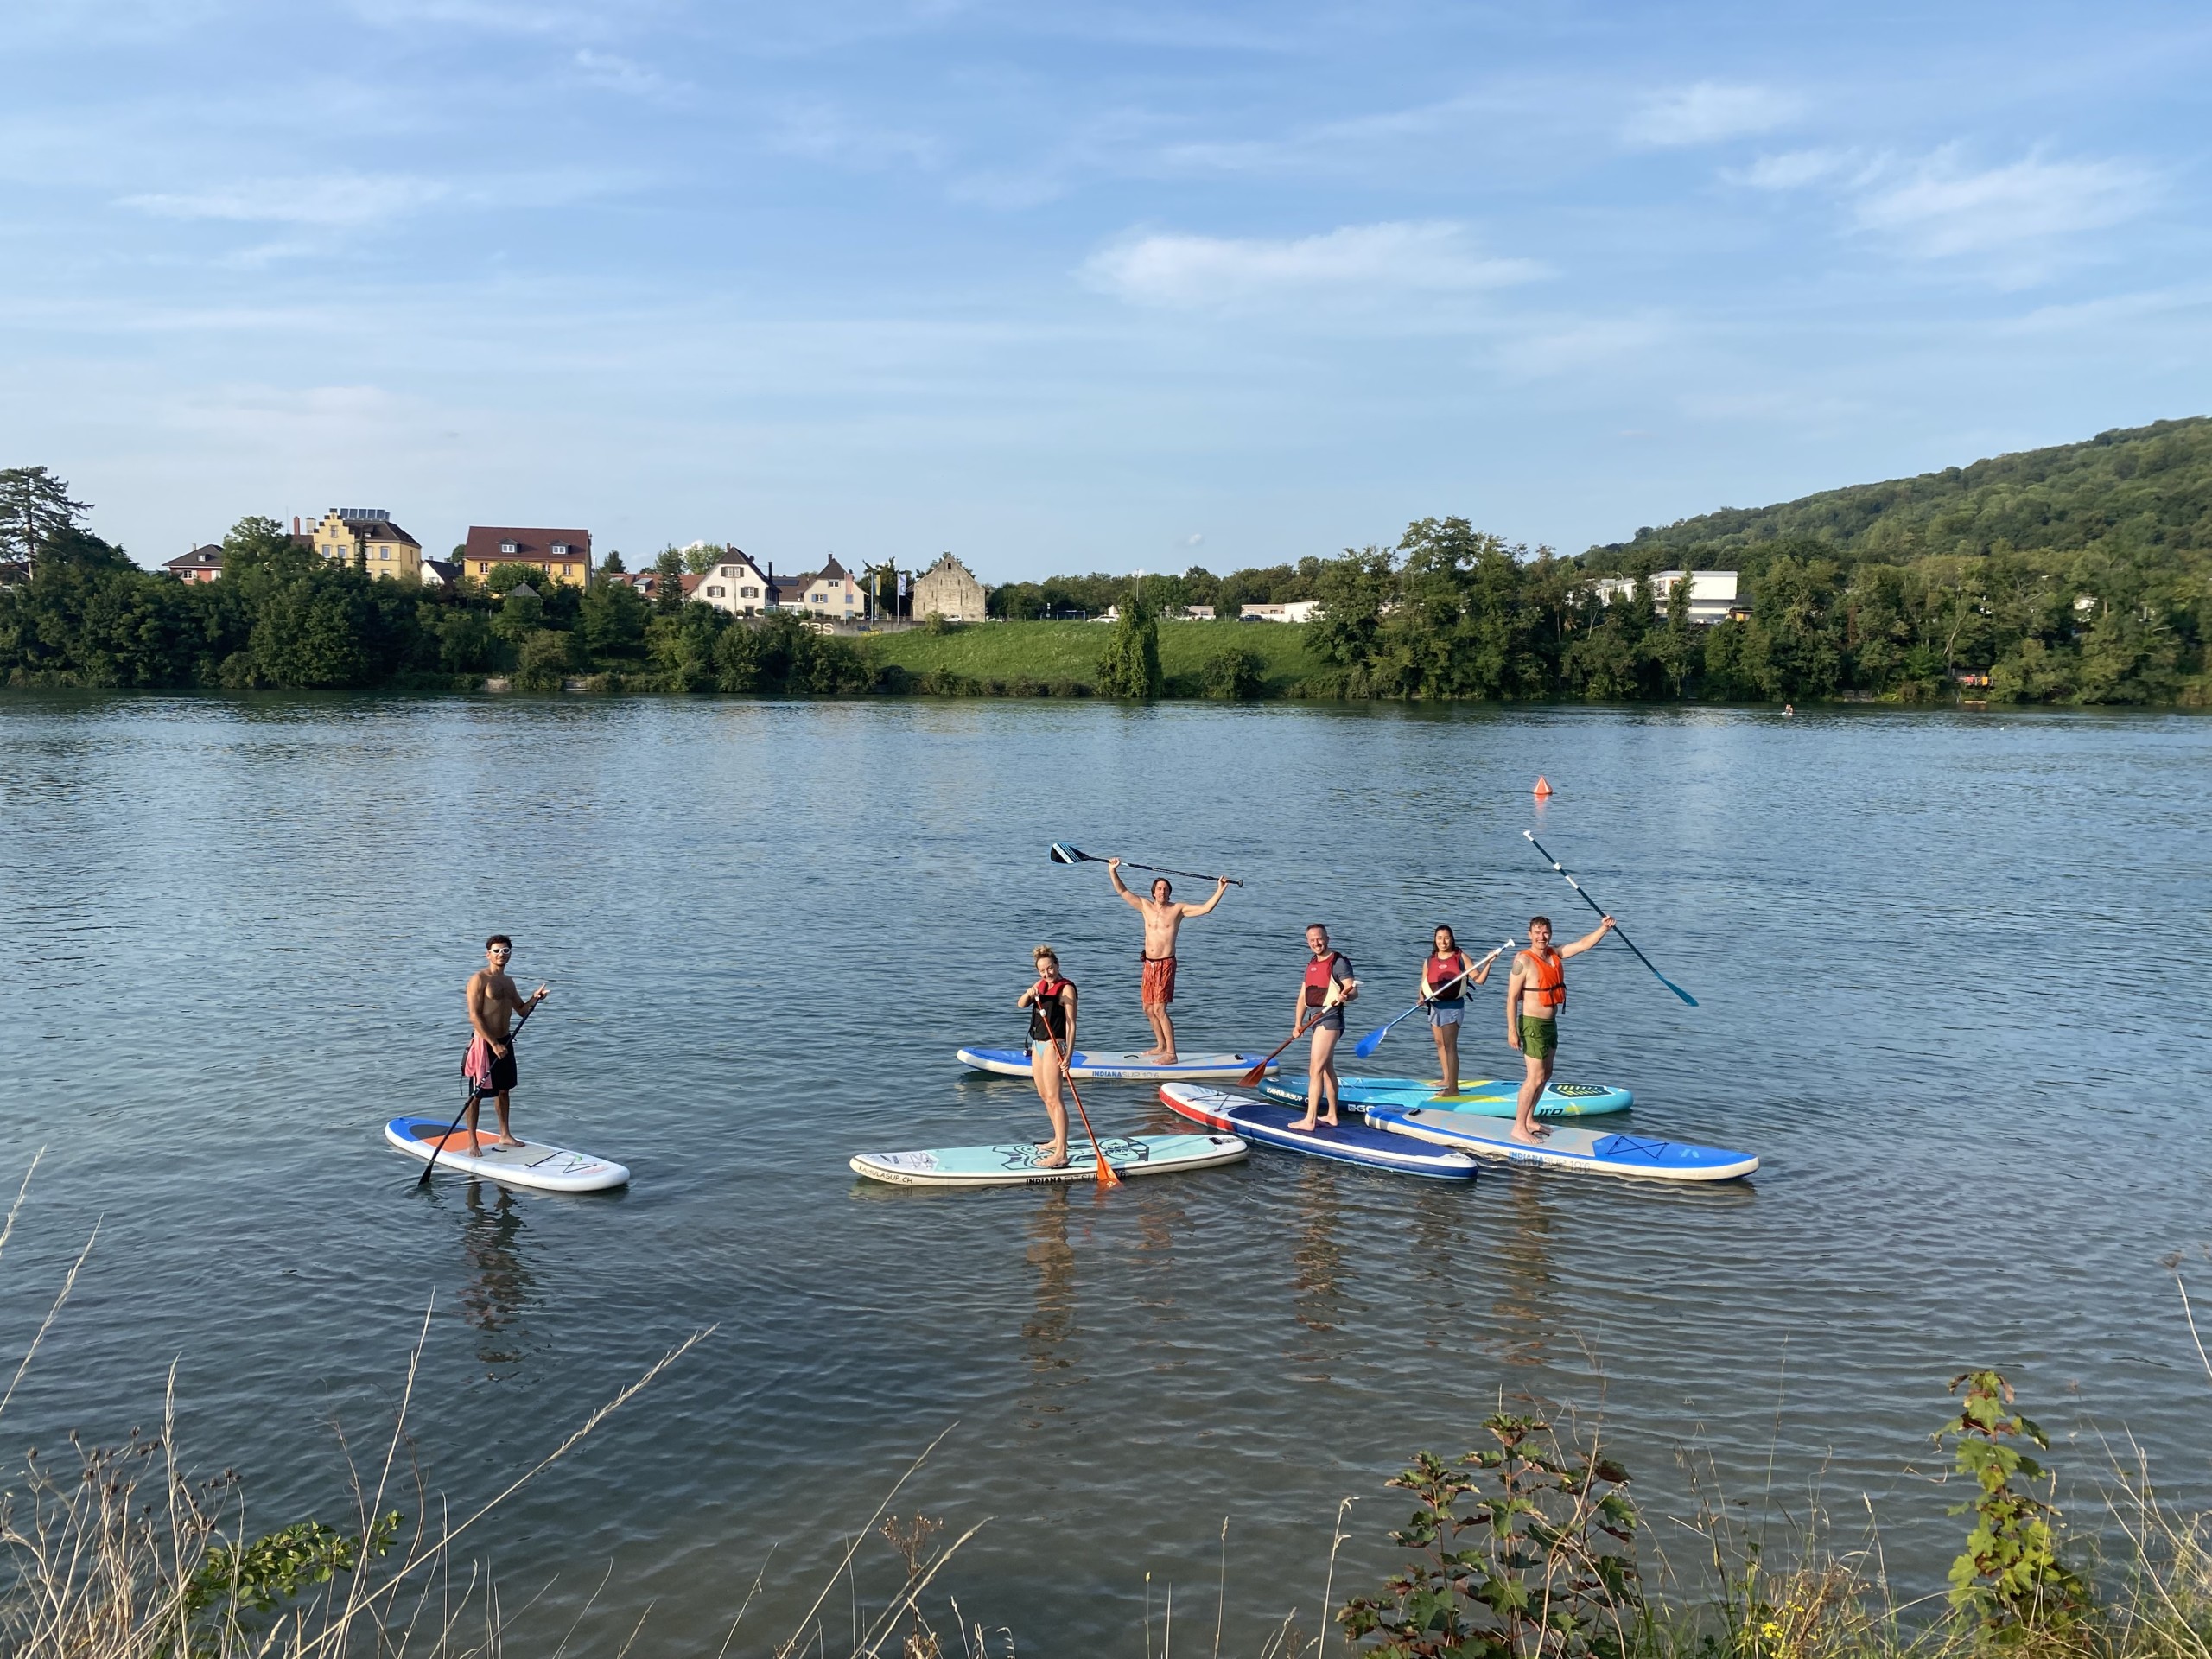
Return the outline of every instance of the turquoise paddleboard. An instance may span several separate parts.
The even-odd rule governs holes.
[[[1376,1105],[1365,1112],[1370,1126],[1484,1158],[1545,1167],[1570,1168],[1640,1179],[1694,1182],[1727,1180],[1747,1176],[1758,1167],[1758,1158],[1750,1154],[1668,1141],[1652,1135],[1591,1129],[1564,1124],[1549,1125],[1545,1138],[1533,1144],[1514,1139],[1510,1123],[1496,1122],[1461,1111]]]
[[[1462,1077],[1459,1091],[1448,1096],[1439,1093],[1440,1078],[1342,1077],[1339,1096],[1346,1108],[1363,1109],[1370,1104],[1432,1108],[1491,1117],[1513,1117],[1520,1084],[1516,1080]],[[1633,1096],[1628,1090],[1604,1085],[1554,1082],[1548,1085],[1535,1108],[1537,1117],[1551,1118],[1619,1112],[1633,1106]],[[1264,1078],[1257,1091],[1273,1101],[1303,1107],[1308,1079],[1303,1071]]]
[[[866,1178],[898,1185],[970,1186],[1061,1183],[1096,1179],[1096,1161],[1091,1141],[1071,1140],[1067,1166],[1053,1169],[1042,1166],[1043,1152],[1032,1141],[956,1148],[861,1154],[849,1160],[851,1169]],[[1245,1141],[1232,1134],[1107,1137],[1101,1144],[1109,1166],[1122,1178],[1195,1170],[1240,1160],[1249,1155]]]

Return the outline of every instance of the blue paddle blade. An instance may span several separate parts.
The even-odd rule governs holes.
[[[1354,1053],[1363,1059],[1370,1056],[1388,1033],[1389,1027],[1386,1026],[1376,1029],[1362,1039],[1355,1046]]]

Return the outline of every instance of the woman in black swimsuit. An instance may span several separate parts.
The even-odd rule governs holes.
[[[1017,1006],[1032,1009],[1029,1047],[1033,1079],[1052,1127],[1052,1140],[1039,1145],[1045,1168],[1061,1168],[1068,1165],[1068,1116],[1060,1096],[1063,1071],[1075,1052],[1077,995],[1075,985],[1062,976],[1057,956],[1050,945],[1039,945],[1033,954],[1039,979],[1020,997]]]

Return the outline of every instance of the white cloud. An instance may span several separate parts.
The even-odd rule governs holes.
[[[1860,229],[1889,237],[1910,254],[1932,258],[2016,250],[2120,223],[2144,211],[2155,194],[2154,181],[2145,171],[2117,162],[2048,162],[2033,156],[2005,166],[1974,171],[1961,166],[1954,152],[1946,150],[1928,158],[1901,176],[1873,185],[1856,202],[1855,222]]]
[[[139,194],[121,199],[122,204],[167,219],[281,223],[326,226],[352,226],[378,221],[424,207],[449,194],[449,188],[438,181],[403,175],[324,175],[301,177],[248,180],[202,191]]]
[[[1855,165],[1857,153],[1849,149],[1811,149],[1762,156],[1745,168],[1723,170],[1722,177],[1729,182],[1764,190],[1782,191],[1796,189],[1833,178]]]
[[[890,166],[912,166],[932,170],[943,163],[943,146],[931,135],[886,127],[855,119],[832,103],[813,101],[789,104],[782,111],[769,143],[777,151],[817,162],[870,172]]]
[[[1102,250],[1085,263],[1082,274],[1091,285],[1135,303],[1178,308],[1236,306],[1279,298],[1384,298],[1412,292],[1469,292],[1530,280],[1543,272],[1534,262],[1485,256],[1475,246],[1465,227],[1448,220],[1355,226],[1298,239],[1230,238],[1162,233],[1135,236]]]
[[[617,54],[582,48],[575,53],[573,61],[579,78],[588,83],[614,92],[646,96],[664,91],[668,85],[663,77],[653,70]]]
[[[1791,94],[1759,86],[1704,81],[1650,97],[1624,128],[1624,135],[1630,143],[1656,147],[1692,146],[1772,130],[1792,119],[1802,107],[1802,100]]]

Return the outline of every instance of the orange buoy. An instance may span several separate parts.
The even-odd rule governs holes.
[[[1541,775],[1535,784],[1533,793],[1537,799],[1548,798],[1554,792],[1545,778]]]

